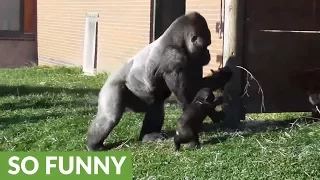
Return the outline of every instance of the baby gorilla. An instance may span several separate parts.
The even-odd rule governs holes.
[[[303,71],[301,72],[297,72],[292,78],[292,82],[295,86],[295,87],[299,89],[305,94],[308,96],[309,103],[310,103],[312,107],[311,111],[312,113],[312,117],[316,118],[320,118],[320,83],[317,82],[320,78],[320,70],[316,68],[317,69],[312,69]]]
[[[309,101],[313,107],[312,110],[312,117],[316,118],[320,118],[320,94],[316,93],[312,94],[310,94],[309,97]]]
[[[186,107],[179,119],[177,127],[176,134],[174,137],[175,151],[179,151],[181,144],[190,143],[190,147],[200,147],[199,136],[199,132],[201,128],[203,122],[206,117],[209,116],[212,118],[216,118],[214,116],[218,114],[215,110],[217,105],[221,104],[221,99],[215,100],[215,97],[210,88],[202,88],[197,94],[191,104]]]

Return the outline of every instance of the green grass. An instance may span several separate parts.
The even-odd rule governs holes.
[[[173,152],[172,138],[162,142],[142,143],[137,141],[141,125],[142,114],[127,113],[106,142],[114,144],[120,143],[115,150],[124,151],[131,151],[133,155],[133,174],[136,179],[297,179],[320,179],[320,129],[318,123],[308,123],[305,119],[295,120],[306,114],[300,113],[268,114],[250,114],[248,120],[244,122],[246,129],[242,131],[230,132],[220,130],[211,126],[210,121],[206,121],[205,132],[201,134],[202,149],[190,150],[185,145],[180,153]],[[96,105],[92,105],[88,102],[97,97],[99,91],[108,76],[104,74],[93,77],[83,76],[79,68],[59,68],[31,67],[33,68],[9,69],[0,69],[0,151],[85,151],[85,137],[88,125],[97,111]],[[174,131],[177,118],[181,112],[177,107],[171,105],[166,107],[166,118],[164,130],[169,131]]]

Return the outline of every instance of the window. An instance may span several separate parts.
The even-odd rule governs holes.
[[[0,30],[5,31],[19,31],[21,27],[20,18],[21,13],[20,12],[21,7],[20,9],[21,3],[20,5],[20,0],[4,0],[0,1]]]
[[[35,34],[36,32],[36,0],[0,0],[0,37],[15,37],[28,34]]]

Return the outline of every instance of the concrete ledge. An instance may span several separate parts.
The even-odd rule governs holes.
[[[36,42],[34,41],[28,41],[22,40],[24,41],[16,40],[0,40],[0,67],[3,68],[16,68],[28,66],[33,66],[37,64],[37,49]]]
[[[75,67],[81,67],[81,65],[76,63],[63,61],[62,60],[58,60],[50,58],[43,57],[39,57],[39,66],[60,66]]]

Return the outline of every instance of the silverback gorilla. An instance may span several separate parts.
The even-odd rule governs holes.
[[[164,101],[173,93],[176,97],[182,108],[190,104],[198,91],[203,84],[203,67],[209,63],[210,59],[209,51],[207,48],[211,43],[211,34],[206,21],[204,17],[196,12],[191,12],[176,19],[168,28],[160,38],[145,47],[134,56],[117,71],[112,73],[109,77],[99,93],[98,108],[97,115],[90,125],[88,130],[87,139],[87,149],[90,151],[96,151],[104,149],[103,143],[110,133],[119,122],[123,114],[126,110],[130,110],[134,112],[141,112],[145,113],[139,140],[146,141],[151,141],[161,138],[160,134],[164,121]]]

